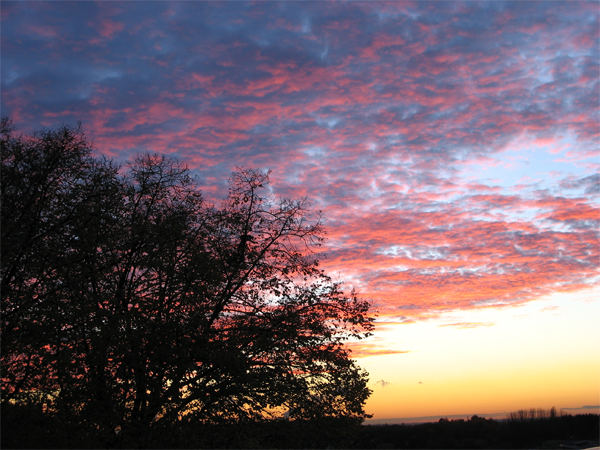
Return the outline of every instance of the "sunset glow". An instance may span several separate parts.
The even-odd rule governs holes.
[[[501,419],[510,411],[532,407],[548,409],[555,405],[597,406],[580,412],[597,412],[598,406],[589,402],[597,398],[600,375],[600,362],[596,355],[600,334],[596,322],[600,309],[597,301],[600,291],[595,289],[568,294],[556,294],[517,307],[449,313],[442,318],[401,326],[381,326],[376,340],[379,346],[393,350],[402,348],[406,353],[399,355],[371,356],[360,359],[361,365],[369,370],[376,389],[368,404],[372,410],[377,412],[376,418],[410,417],[485,414],[499,414]]]
[[[600,147],[600,9],[597,2],[122,2],[1,2],[2,115],[10,117],[18,133],[80,122],[96,152],[123,162],[141,152],[155,152],[181,159],[194,171],[208,199],[216,202],[226,194],[227,178],[236,167],[269,169],[275,196],[309,199],[313,209],[321,211],[327,239],[318,256],[327,273],[372,302],[377,318],[374,336],[351,345],[355,359],[369,372],[373,393],[366,406],[374,420],[461,414],[501,414],[522,408],[600,408]]]

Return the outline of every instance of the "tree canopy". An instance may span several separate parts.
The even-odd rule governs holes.
[[[284,413],[292,419],[344,418],[361,421],[366,415],[363,406],[368,396],[367,374],[355,364],[344,342],[369,336],[372,326],[368,302],[345,290],[322,271],[313,251],[323,241],[323,228],[304,200],[277,200],[270,194],[268,174],[258,170],[240,169],[231,176],[227,198],[218,207],[205,201],[193,176],[182,164],[161,156],[143,154],[121,168],[108,159],[95,157],[81,130],[67,128],[44,131],[30,137],[16,136],[5,119],[1,131],[1,203],[2,404],[41,404],[47,410],[111,433],[117,427],[134,429],[181,421],[230,422],[281,417]]]

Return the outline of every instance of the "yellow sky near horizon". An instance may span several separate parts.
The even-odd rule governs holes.
[[[369,372],[373,393],[367,403],[367,410],[376,419],[463,414],[479,414],[508,412],[526,408],[578,408],[585,405],[600,405],[600,329],[597,324],[600,313],[600,287],[575,292],[553,294],[516,307],[494,308],[456,312],[436,319],[378,329],[376,335],[379,347],[406,351],[406,353],[370,356],[357,359],[359,364]]]

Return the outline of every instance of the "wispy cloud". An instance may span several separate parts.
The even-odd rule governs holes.
[[[390,348],[384,348],[380,346],[373,342],[354,342],[347,344],[354,358],[361,358],[373,356],[377,356],[392,355],[409,353],[409,350],[402,350]]]
[[[381,379],[379,380],[375,383],[383,388],[384,388],[392,383],[383,379]]]
[[[454,327],[464,329],[468,329],[481,327],[485,327],[494,326],[493,322],[457,322],[453,323],[449,323],[440,325],[440,326],[445,327]]]
[[[565,408],[561,408],[567,410],[588,409],[600,409],[600,405],[582,405],[584,406],[577,407]]]

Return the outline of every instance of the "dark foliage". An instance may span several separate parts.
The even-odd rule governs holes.
[[[39,133],[33,137],[14,136],[7,121],[2,121],[1,162],[2,404],[4,413],[31,408],[33,418],[52,421],[52,429],[93,434],[97,442],[113,446],[116,436],[142,444],[165,428],[261,421],[287,413],[290,419],[361,421],[365,416],[363,405],[369,394],[366,373],[355,365],[344,346],[346,339],[367,337],[372,328],[367,302],[345,292],[322,271],[310,251],[322,241],[322,229],[303,201],[275,200],[268,193],[268,175],[254,170],[240,170],[231,177],[228,199],[219,207],[206,203],[186,167],[160,156],[142,156],[121,169],[105,159],[94,158],[81,132],[67,128]]]

